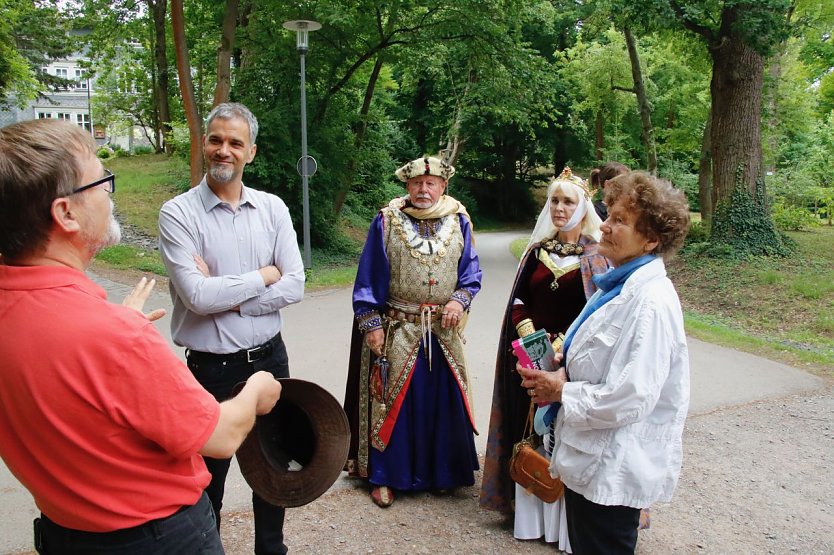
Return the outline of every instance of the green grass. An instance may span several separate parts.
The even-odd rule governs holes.
[[[809,275],[806,274],[798,276],[791,281],[791,289],[796,293],[807,299],[820,299],[834,291],[834,272],[828,272],[821,275],[817,274]]]
[[[307,289],[330,288],[342,287],[353,284],[356,276],[357,268],[355,262],[352,266],[318,267],[314,264],[306,285]]]
[[[183,161],[163,154],[147,154],[109,159],[102,162],[116,175],[116,189],[113,198],[117,211],[133,226],[153,237],[159,236],[157,224],[159,209],[164,202],[177,194],[177,183],[186,183],[188,178],[188,169]],[[102,250],[95,259],[119,270],[130,270],[166,276],[167,274],[157,251],[141,249],[133,246],[119,245]]]
[[[830,310],[828,314],[818,314],[814,323],[814,327],[817,332],[823,334],[834,334],[834,310]]]
[[[128,245],[117,245],[103,250],[98,254],[96,258],[98,262],[103,262],[115,268],[122,270],[132,270],[151,273],[162,276],[167,276],[166,270],[157,251],[147,251]]]
[[[313,248],[311,252],[312,260],[312,268],[307,277],[306,289],[311,290],[344,287],[353,284],[357,271],[358,261],[362,246],[357,239],[342,239],[339,246],[326,250],[317,249]],[[344,221],[345,226],[351,225]]]
[[[177,185],[187,183],[189,174],[187,165],[181,160],[162,154],[148,154],[128,157],[121,157],[103,161],[106,166],[116,174],[116,189],[113,198],[117,210],[126,217],[130,223],[149,235],[156,237],[158,233],[157,223],[159,210],[164,202],[179,193]]]
[[[512,241],[510,245],[510,251],[518,260],[523,255],[526,247],[530,237],[521,237]]]
[[[767,358],[781,361],[797,367],[805,366],[823,373],[830,373],[834,366],[834,350],[808,350],[805,344],[775,337],[759,336],[742,329],[735,328],[728,324],[717,321],[708,315],[690,311],[685,311],[685,325],[687,334],[703,341],[754,354]]]
[[[787,258],[752,258],[745,260],[716,259],[694,254],[683,253],[670,264],[670,275],[679,291],[687,316],[686,323],[688,333],[703,340],[774,358],[793,365],[803,366],[823,374],[834,375],[834,250],[830,246],[834,238],[834,227],[820,226],[810,231],[788,233],[798,246],[796,252]]]
[[[782,281],[782,277],[778,271],[772,270],[764,270],[758,273],[757,279],[760,283],[766,285],[774,285]]]

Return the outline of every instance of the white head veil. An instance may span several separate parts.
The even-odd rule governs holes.
[[[573,175],[570,169],[566,167],[560,175],[550,183],[547,193],[547,197],[527,246],[528,250],[532,245],[555,236],[558,230],[569,231],[581,224],[581,234],[590,237],[597,241],[601,238],[600,224],[602,223],[590,200],[588,191],[584,181],[577,176]],[[557,189],[574,193],[578,199],[577,207],[568,223],[558,229],[553,224],[551,214],[551,198]]]

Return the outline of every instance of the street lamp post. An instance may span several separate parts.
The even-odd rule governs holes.
[[[309,274],[311,266],[309,211],[309,197],[308,178],[315,173],[317,166],[315,159],[307,154],[306,90],[306,76],[305,55],[309,48],[308,39],[308,33],[320,29],[322,24],[309,20],[291,20],[283,23],[283,27],[297,32],[297,48],[300,54],[301,128],[302,153],[297,165],[297,169],[302,178],[303,198],[303,260],[305,268],[305,273]]]

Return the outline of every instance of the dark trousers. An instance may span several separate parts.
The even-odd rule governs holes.
[[[575,555],[608,555],[633,554],[636,548],[640,509],[623,506],[607,506],[594,503],[566,487],[564,491],[568,532],[572,550]]]
[[[269,371],[277,378],[289,377],[288,355],[280,333],[275,340],[272,353],[264,358],[251,363],[243,361],[224,361],[187,354],[188,367],[201,385],[220,402],[228,400],[235,385],[246,380],[257,371]],[[285,509],[268,503],[253,492],[252,496],[255,525],[255,555],[285,555],[288,549],[284,543],[283,529]],[[224,494],[226,477],[232,459],[216,459],[204,457],[205,463],[212,477],[206,491],[214,509],[217,527],[219,531],[221,519],[220,513]]]
[[[210,555],[220,555],[224,553],[216,525],[211,503],[205,493],[195,505],[183,507],[172,515],[131,528],[102,533],[81,531],[62,527],[43,515],[35,521],[35,546],[38,553],[52,555],[78,555],[85,554],[108,555],[146,555],[150,554],[169,555],[195,554]]]

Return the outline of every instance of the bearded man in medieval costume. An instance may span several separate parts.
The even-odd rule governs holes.
[[[481,287],[481,271],[474,247],[470,217],[461,203],[445,194],[449,179],[456,173],[451,165],[437,157],[423,157],[398,168],[395,175],[406,184],[407,195],[393,199],[373,220],[361,257],[353,294],[354,324],[345,406],[352,428],[351,447],[347,467],[349,474],[366,478],[371,485],[371,498],[381,508],[392,505],[395,491],[441,491],[473,485],[478,463],[474,442],[475,431],[470,379],[464,361],[462,331],[471,301]]]

